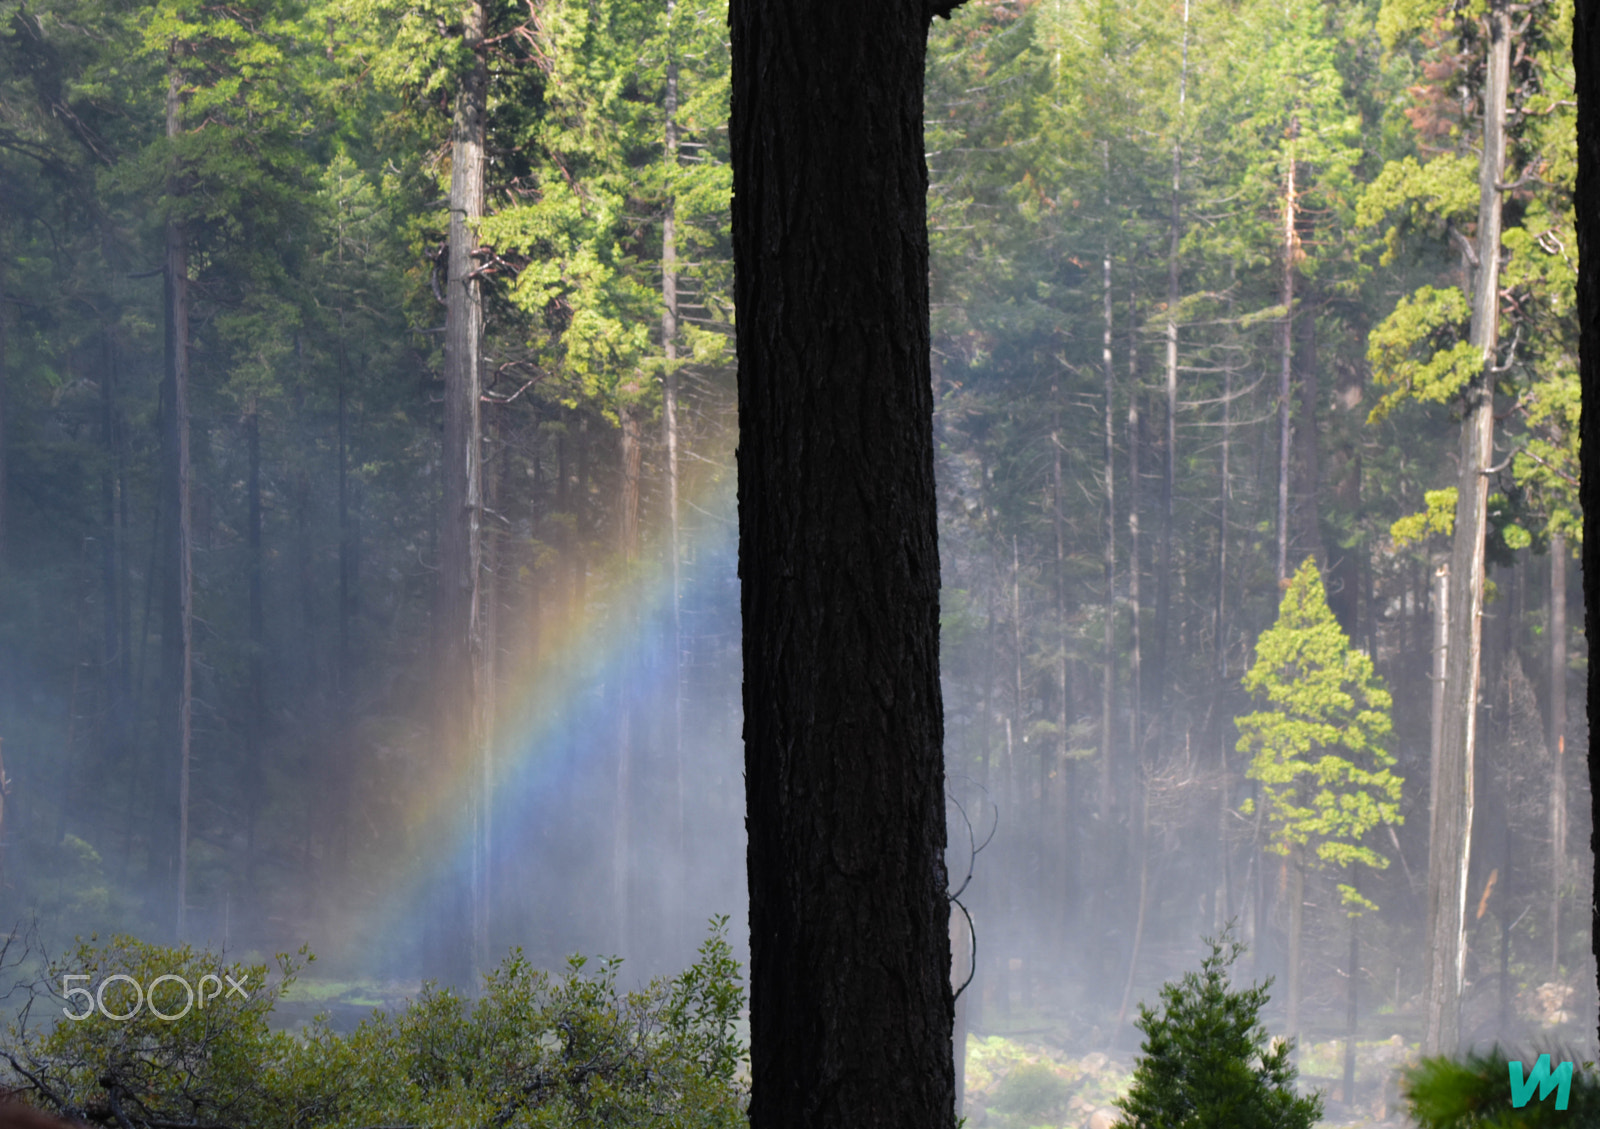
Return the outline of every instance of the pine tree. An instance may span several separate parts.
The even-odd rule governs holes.
[[[1295,887],[1290,900],[1289,1026],[1293,1034],[1299,1023],[1299,970],[1305,870],[1320,865],[1387,867],[1387,859],[1361,842],[1366,833],[1381,823],[1400,824],[1399,801],[1403,779],[1390,770],[1395,761],[1386,747],[1392,702],[1369,656],[1353,648],[1328,605],[1315,559],[1307,558],[1285,589],[1277,622],[1258,639],[1256,661],[1243,680],[1244,687],[1269,707],[1235,720],[1241,735],[1237,749],[1254,757],[1246,775],[1261,782],[1261,800],[1271,851],[1290,859]],[[1377,908],[1350,884],[1340,884],[1341,900],[1352,910]],[[1245,801],[1245,812],[1254,811],[1254,801]]]
[[[1190,972],[1161,988],[1162,1012],[1141,1005],[1138,1026],[1145,1036],[1128,1095],[1117,1103],[1127,1116],[1122,1123],[1129,1129],[1310,1129],[1322,1115],[1322,1095],[1299,1096],[1295,1091],[1296,1069],[1291,1060],[1292,1040],[1272,1041],[1257,1017],[1269,1000],[1270,982],[1235,991],[1228,972],[1244,947],[1227,936],[1209,942],[1211,950],[1198,973]]]

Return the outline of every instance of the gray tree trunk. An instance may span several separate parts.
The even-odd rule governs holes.
[[[443,464],[435,652],[438,705],[437,739],[442,747],[471,749],[476,764],[482,736],[478,731],[477,685],[481,662],[480,584],[482,500],[480,431],[482,304],[474,252],[478,240],[474,227],[484,210],[485,128],[488,71],[484,43],[487,14],[482,0],[470,0],[463,10],[463,43],[473,58],[456,94],[452,125],[444,359]],[[470,908],[480,892],[464,890],[466,905],[451,905],[443,929],[456,931],[439,939],[447,952],[445,978],[463,982],[470,974],[473,948]],[[474,874],[479,861],[474,849]]]
[[[1295,278],[1296,162],[1291,149],[1285,184],[1282,232],[1283,261],[1280,289],[1280,301],[1284,310],[1281,331],[1278,401],[1279,435],[1279,462],[1277,492],[1277,579],[1281,588],[1288,576],[1290,471],[1292,459],[1291,440],[1291,394],[1294,290]]]
[[[1565,747],[1567,704],[1567,615],[1566,603],[1568,550],[1565,537],[1558,533],[1551,537],[1550,558],[1549,631],[1550,635],[1549,708],[1548,744],[1553,761],[1550,779],[1551,873],[1550,929],[1551,933],[1551,979],[1559,978],[1562,888],[1565,877],[1567,831],[1567,793]]]
[[[1430,844],[1428,892],[1428,975],[1423,1053],[1454,1053],[1459,1041],[1459,1009],[1465,964],[1467,887],[1474,804],[1474,770],[1481,657],[1488,475],[1493,449],[1493,371],[1497,358],[1502,207],[1500,183],[1504,165],[1506,108],[1510,53],[1509,0],[1490,0],[1488,18],[1490,38],[1485,82],[1483,144],[1480,165],[1477,259],[1472,298],[1471,341],[1482,357],[1482,368],[1467,389],[1460,444],[1458,495],[1450,571],[1450,615],[1436,808]]]
[[[187,232],[181,218],[169,213],[165,226],[165,366],[162,410],[163,467],[162,518],[164,579],[162,653],[161,747],[173,755],[176,800],[175,841],[172,851],[173,917],[176,938],[186,940],[192,693],[192,567],[189,435],[189,321]],[[170,142],[182,132],[181,77],[175,68],[170,71],[166,103],[166,135]],[[175,168],[168,182],[168,198],[175,201],[182,189]]]

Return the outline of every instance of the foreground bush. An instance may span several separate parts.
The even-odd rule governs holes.
[[[353,1129],[360,1126],[492,1126],[498,1129],[608,1125],[727,1129],[743,1125],[747,1094],[738,1073],[743,1052],[734,1027],[744,999],[722,919],[716,919],[696,962],[682,974],[627,994],[616,989],[617,963],[572,959],[560,978],[534,970],[515,952],[489,977],[478,1000],[430,987],[396,1015],[376,1014],[347,1036],[316,1023],[298,1035],[270,1030],[268,1017],[299,965],[285,956],[270,987],[265,965],[220,967],[214,954],[145,945],[128,937],[77,948],[69,959],[23,985],[23,1010],[0,1041],[0,1072],[6,1085],[40,1108],[110,1129]],[[219,987],[203,1005],[185,1008],[185,986]],[[151,995],[164,1018],[137,1004],[136,990],[168,977]]]
[[[1557,1093],[1541,1099],[1538,1088],[1534,1088],[1521,1108],[1514,1107],[1508,1057],[1498,1049],[1490,1053],[1455,1059],[1441,1057],[1427,1059],[1405,1073],[1403,1088],[1409,1115],[1421,1129],[1600,1129],[1600,1081],[1589,1062],[1573,1072],[1566,1110],[1556,1109]],[[1571,1060],[1558,1052],[1550,1056],[1556,1062]],[[1523,1060],[1525,1070],[1532,1066],[1538,1055]]]
[[[1322,1115],[1322,1096],[1298,1096],[1295,1091],[1296,1069],[1290,1060],[1292,1045],[1284,1040],[1273,1046],[1257,1017],[1269,998],[1266,984],[1237,991],[1230,986],[1229,970],[1244,947],[1226,937],[1214,942],[1198,973],[1191,972],[1161,988],[1162,1011],[1158,1013],[1141,1004],[1138,1026],[1145,1036],[1129,1094],[1117,1103],[1124,1113],[1121,1124],[1129,1129],[1310,1129]]]

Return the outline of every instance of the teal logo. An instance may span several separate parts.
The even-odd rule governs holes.
[[[1562,1062],[1552,1072],[1549,1054],[1542,1054],[1525,1079],[1523,1062],[1512,1061],[1508,1064],[1512,1106],[1517,1109],[1526,1106],[1533,1096],[1534,1088],[1538,1086],[1540,1102],[1545,1100],[1552,1091],[1556,1092],[1555,1109],[1564,1111],[1568,1108],[1569,1096],[1574,1067],[1572,1062]]]

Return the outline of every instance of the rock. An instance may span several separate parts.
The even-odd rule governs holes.
[[[1087,1129],[1115,1129],[1119,1122],[1120,1112],[1111,1108],[1102,1108],[1097,1110],[1091,1115],[1087,1124]]]
[[[1104,1069],[1108,1061],[1107,1055],[1101,1052],[1094,1052],[1081,1059],[1081,1066],[1085,1071],[1096,1072]]]

